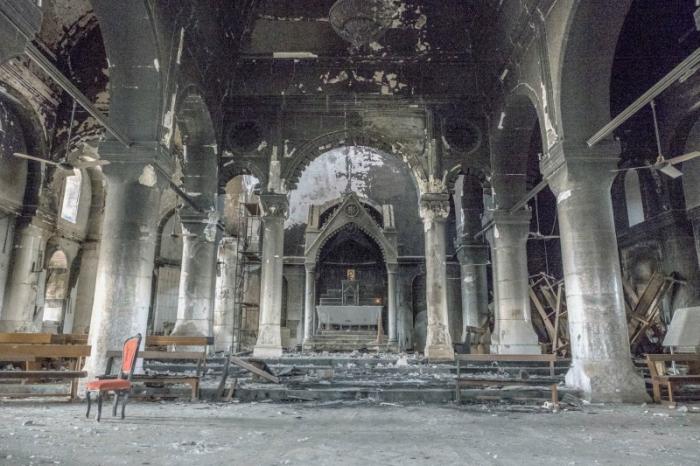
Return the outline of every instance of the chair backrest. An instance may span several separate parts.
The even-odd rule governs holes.
[[[131,379],[134,372],[142,335],[138,334],[129,338],[124,343],[122,353],[122,361],[120,373],[120,378],[125,379]]]

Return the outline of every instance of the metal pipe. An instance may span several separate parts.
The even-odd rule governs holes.
[[[591,137],[587,142],[588,146],[592,147],[610,134],[660,94],[673,84],[680,79],[686,79],[695,72],[700,64],[700,47],[688,57],[629,106]]]
[[[32,44],[28,43],[25,49],[25,54],[46,73],[66,92],[74,99],[113,136],[120,142],[127,147],[131,146],[129,139],[113,126],[107,117],[99,111],[81,91],[76,87]]]

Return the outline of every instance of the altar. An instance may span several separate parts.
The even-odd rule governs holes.
[[[317,312],[319,329],[330,329],[334,326],[339,326],[340,328],[349,327],[378,327],[383,307],[374,305],[320,305],[316,307]]]

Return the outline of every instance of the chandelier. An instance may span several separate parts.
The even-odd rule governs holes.
[[[376,40],[384,34],[391,24],[393,14],[387,0],[337,0],[330,9],[329,18],[331,25],[338,35],[358,48]]]

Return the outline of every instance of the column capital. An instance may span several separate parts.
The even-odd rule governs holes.
[[[522,210],[512,213],[504,209],[492,210],[491,213],[492,219],[494,224],[505,225],[519,225],[524,224],[529,225],[531,220],[532,214],[531,210]]]
[[[398,271],[398,263],[387,263],[386,265],[386,269],[388,274],[396,274]]]
[[[194,213],[188,210],[181,210],[180,217],[183,234],[195,236],[202,238],[209,242],[216,242],[222,235],[224,231],[224,226],[219,220],[219,214],[215,211],[207,213]]]
[[[307,273],[315,273],[316,267],[317,269],[317,264],[313,262],[305,262],[304,266]]]
[[[526,241],[528,236],[531,217],[531,211],[527,210],[523,210],[512,213],[506,210],[496,210],[491,212],[492,218],[492,226],[488,231],[486,237],[492,248],[497,247],[497,245],[504,245],[513,244]]]
[[[561,141],[554,145],[540,162],[540,169],[543,175],[548,181],[553,192],[558,195],[574,186],[589,186],[599,189],[605,186],[609,187],[616,175],[615,170],[619,161],[620,151],[620,145],[618,141],[604,141],[593,147],[589,147],[585,144],[574,144]]]
[[[457,257],[460,265],[489,265],[489,249],[487,244],[482,243],[474,244],[461,243],[456,242],[455,245]]]
[[[424,220],[433,221],[445,221],[448,217],[450,212],[449,197],[449,193],[426,193],[421,195],[420,200],[420,215]]]
[[[280,194],[269,192],[261,193],[259,197],[263,217],[286,218],[288,212],[289,202],[286,194]]]
[[[119,182],[137,182],[145,186],[161,188],[165,186],[165,180],[171,177],[174,171],[174,163],[172,155],[157,141],[136,142],[127,147],[115,140],[107,140],[100,143],[98,150],[101,159],[108,161],[108,165],[103,166],[103,172],[108,182],[111,180]]]

